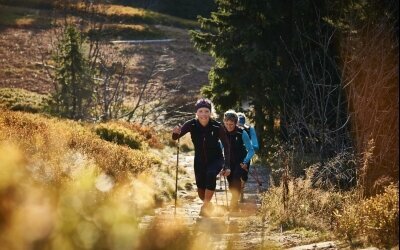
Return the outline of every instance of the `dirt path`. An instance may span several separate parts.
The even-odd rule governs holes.
[[[231,194],[225,190],[225,180],[221,179],[217,180],[216,192],[212,202],[216,210],[220,212],[222,216],[210,219],[197,220],[202,202],[197,196],[196,188],[189,191],[183,190],[178,190],[178,205],[176,211],[176,216],[183,219],[184,223],[189,227],[200,232],[212,233],[214,236],[212,242],[214,249],[227,249],[228,245],[234,249],[252,249],[259,248],[262,244],[262,227],[255,231],[247,231],[246,224],[253,223],[259,223],[259,219],[256,215],[257,211],[261,204],[259,193],[265,191],[268,185],[266,176],[266,168],[256,166],[257,171],[254,171],[255,168],[251,168],[249,178],[244,190],[244,198],[239,207],[240,212],[230,213],[226,210],[227,196],[230,201]],[[178,177],[180,182],[189,179],[195,188],[193,168],[193,156],[183,153],[180,157],[180,166],[184,167],[187,173]],[[154,215],[148,215],[143,217],[141,221],[141,227],[145,227],[158,216],[166,215],[170,217],[174,216],[175,210],[174,203],[154,210]],[[171,162],[176,161],[176,154],[170,158]],[[257,183],[261,182],[261,186]],[[257,176],[259,180],[256,180]]]
[[[224,180],[217,180],[217,184],[215,196],[212,201],[217,210],[221,212],[222,216],[210,219],[198,220],[198,216],[202,202],[197,196],[194,180],[193,160],[193,156],[189,154],[180,154],[180,166],[186,170],[186,174],[180,174],[179,181],[189,181],[193,186],[193,190],[178,190],[178,204],[175,216],[175,207],[173,203],[160,208],[155,209],[154,214],[142,217],[140,227],[145,228],[157,217],[170,218],[179,217],[187,227],[193,230],[197,233],[205,233],[212,235],[207,241],[211,241],[212,247],[208,250],[236,249],[240,250],[249,249],[287,249],[296,246],[295,250],[315,249],[338,249],[333,241],[315,243],[310,245],[302,244],[305,240],[303,236],[295,233],[277,232],[267,231],[267,224],[261,221],[261,217],[257,215],[257,211],[261,204],[261,193],[267,190],[269,183],[268,172],[266,167],[262,166],[251,166],[249,174],[249,178],[244,189],[244,198],[242,203],[240,203],[240,212],[232,213],[228,213],[226,209],[226,195],[230,201],[230,193],[225,191],[225,184]],[[171,165],[176,164],[176,154],[169,159]],[[163,223],[161,220],[156,223]]]

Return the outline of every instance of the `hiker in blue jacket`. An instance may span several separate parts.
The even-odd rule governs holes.
[[[211,118],[212,114],[212,104],[210,100],[206,99],[200,99],[195,103],[196,113],[196,118],[187,121],[181,126],[179,125],[173,128],[172,139],[176,140],[189,132],[190,132],[195,151],[194,164],[194,169],[198,195],[203,202],[199,215],[206,216],[210,215],[212,211],[211,200],[214,194],[216,186],[216,177],[220,172],[225,176],[229,176],[231,170],[229,162],[230,156],[230,148],[226,132],[222,124]],[[223,155],[220,143],[222,143],[224,149],[224,153]]]
[[[245,174],[247,176],[247,171],[250,161],[254,154],[254,150],[249,137],[246,131],[242,129],[237,126],[238,121],[238,117],[235,111],[229,110],[224,113],[224,125],[227,132],[231,152],[230,153],[230,158],[231,174],[227,177],[229,184],[229,189],[232,194],[232,198],[230,202],[230,211],[237,211],[238,207],[238,203],[241,191],[241,180]]]
[[[246,117],[244,113],[239,112],[237,113],[238,117],[238,126],[247,132],[250,138],[252,146],[255,152],[259,150],[259,145],[257,137],[256,132],[253,126],[251,126],[248,124],[246,124]],[[242,188],[241,197],[241,201],[243,201],[243,191],[246,181],[247,183],[248,177],[248,172],[250,167],[250,163],[248,166],[247,164],[247,169],[246,173],[242,176],[241,183],[241,190]]]
[[[248,124],[246,124],[246,117],[244,113],[239,112],[237,113],[238,117],[238,126],[243,129],[247,132],[251,140],[251,141],[254,151],[258,151],[259,149],[259,145],[255,129],[251,126]]]

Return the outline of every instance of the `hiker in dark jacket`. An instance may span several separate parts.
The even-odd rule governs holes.
[[[238,207],[238,201],[242,190],[241,185],[241,180],[244,175],[247,175],[247,171],[250,161],[254,154],[254,150],[250,141],[250,139],[246,131],[242,129],[237,126],[238,118],[236,112],[232,110],[228,110],[224,115],[224,125],[227,131],[229,144],[230,144],[230,158],[231,174],[227,177],[229,184],[229,188],[232,194],[232,198],[230,202],[230,211],[236,211]]]
[[[203,205],[200,211],[200,215],[208,215],[212,212],[211,200],[214,194],[216,186],[216,178],[220,171],[222,175],[227,176],[230,174],[230,167],[229,163],[230,155],[230,148],[225,130],[222,124],[211,118],[212,112],[212,104],[210,100],[206,99],[201,99],[196,102],[196,118],[190,120],[186,122],[181,126],[174,127],[172,137],[175,141],[190,131],[192,141],[195,149],[194,166],[195,176],[198,194],[199,198],[203,201]],[[224,148],[224,155],[220,146],[220,141]]]

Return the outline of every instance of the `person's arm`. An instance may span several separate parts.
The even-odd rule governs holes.
[[[190,132],[191,126],[190,121],[192,120],[190,120],[186,122],[181,126],[179,125],[173,128],[172,139],[175,140],[176,140],[183,136],[187,133]]]
[[[258,151],[259,149],[259,145],[255,129],[253,128],[255,127],[250,127],[249,133],[250,132],[251,141],[254,151]]]
[[[242,135],[242,139],[247,151],[246,157],[245,158],[242,163],[247,164],[245,165],[249,166],[251,158],[253,157],[255,152],[253,148],[252,142],[251,142],[249,137],[246,131],[243,131]]]
[[[224,162],[225,160],[224,168],[230,170],[230,146],[226,132],[223,126],[220,126],[219,131],[219,138],[222,143],[223,148],[224,152]]]

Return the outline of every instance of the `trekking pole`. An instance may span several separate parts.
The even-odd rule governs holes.
[[[217,192],[215,190],[214,194],[215,198],[216,206],[218,206]]]
[[[177,199],[177,195],[178,189],[177,190],[178,182],[178,174],[179,158],[179,150],[180,142],[180,138],[178,138],[177,145],[177,158],[176,173],[175,190],[175,201],[174,216],[176,216]]]
[[[258,186],[262,186],[262,182],[258,180],[260,179],[257,177],[259,177],[258,172],[255,166],[253,167],[256,175],[255,180],[256,178],[256,182],[260,185]]]
[[[223,184],[222,180],[223,176],[220,172],[220,190],[224,189],[222,187],[223,185],[222,182]],[[225,205],[225,202],[222,198],[222,205]]]
[[[225,190],[226,200],[228,212],[228,218],[227,216],[228,222],[229,224],[230,222],[229,209],[229,205],[227,191],[226,178],[224,175]]]
[[[250,173],[250,174],[260,187],[261,185],[262,187],[262,182],[258,181],[260,180],[254,176],[253,173],[248,170],[244,169],[246,172]]]
[[[224,176],[225,189],[226,201],[227,207],[229,210],[229,204],[227,192],[227,191],[226,176]]]

